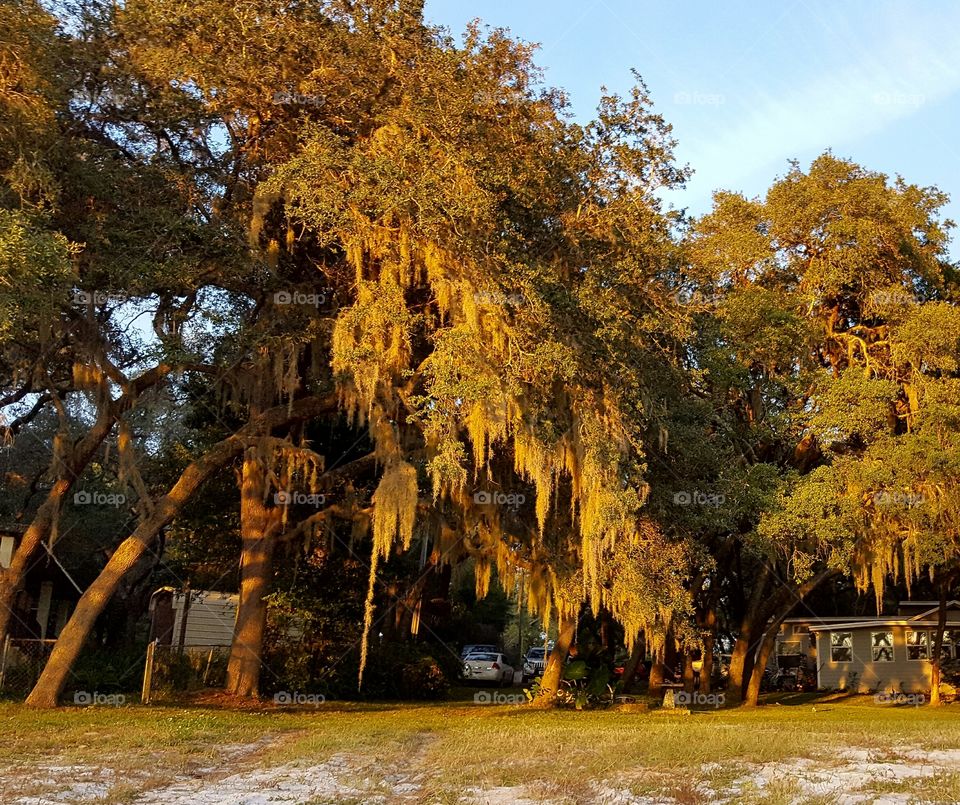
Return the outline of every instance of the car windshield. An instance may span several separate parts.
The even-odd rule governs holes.
[[[532,649],[528,652],[528,656],[532,658],[542,658],[545,653],[544,649],[540,648],[536,649]]]
[[[467,656],[467,661],[496,661],[498,655],[490,653],[472,653]]]

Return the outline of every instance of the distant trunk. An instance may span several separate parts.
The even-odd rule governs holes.
[[[731,657],[727,687],[727,696],[733,703],[739,703],[743,698],[745,681],[752,672],[752,659],[756,648],[755,635],[762,627],[766,618],[767,610],[763,603],[767,588],[767,582],[771,572],[768,565],[764,563],[758,576],[744,615],[741,622],[739,631]]]
[[[621,689],[623,693],[629,693],[632,689],[636,678],[637,672],[643,659],[645,651],[645,642],[639,635],[634,645],[630,656],[625,666],[623,675],[621,681]]]
[[[771,653],[775,647],[776,637],[784,620],[797,604],[803,600],[809,593],[837,571],[824,568],[795,589],[787,591],[790,595],[782,595],[776,598],[773,619],[765,628],[758,651],[754,654],[752,669],[744,695],[743,704],[747,706],[754,706],[758,705],[762,677]]]
[[[705,613],[704,624],[707,629],[703,639],[702,667],[700,672],[699,691],[704,694],[709,694],[711,690],[711,681],[713,669],[713,655],[716,639],[716,612],[711,608]]]
[[[270,592],[276,536],[280,522],[281,508],[268,508],[265,503],[266,487],[266,472],[255,450],[248,450],[243,463],[241,493],[241,530],[242,546],[240,595],[225,686],[227,692],[244,697],[254,697],[258,695],[264,636],[267,616],[267,596]]]
[[[577,619],[560,617],[558,638],[548,659],[540,684],[540,691],[535,701],[540,707],[553,707],[556,703],[556,698],[567,656],[575,636]]]
[[[10,568],[0,570],[0,644],[8,632],[17,594],[22,588],[28,567],[43,542],[49,534],[54,520],[58,515],[61,502],[71,485],[70,480],[62,479],[55,483],[24,534],[12,558]]]
[[[764,672],[767,666],[771,654],[775,646],[777,636],[782,619],[780,619],[765,632],[760,646],[746,690],[743,705],[750,707],[758,704]]]
[[[942,657],[941,657],[947,612],[946,583],[941,583],[940,592],[937,629],[933,649],[933,655],[931,665],[931,681],[930,706],[939,706],[941,702],[940,690]]]
[[[613,653],[612,637],[611,618],[609,613],[605,608],[600,611],[600,643],[608,652]]]
[[[688,649],[683,652],[683,664],[682,679],[684,692],[693,693],[695,689],[695,675],[693,665],[693,657],[691,651]]]

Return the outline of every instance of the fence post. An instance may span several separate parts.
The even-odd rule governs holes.
[[[215,648],[212,646],[209,652],[203,677],[202,681],[204,686],[208,685],[207,684],[211,668]]]
[[[2,657],[0,657],[0,691],[2,691],[4,686],[7,657],[10,643],[10,636],[8,633],[4,639],[2,653]]]
[[[141,704],[150,704],[153,672],[154,668],[154,660],[155,648],[158,642],[156,639],[149,643],[147,647],[144,673],[141,697]]]

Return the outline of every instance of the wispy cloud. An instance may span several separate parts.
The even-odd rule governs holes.
[[[778,89],[766,87],[765,77],[757,75],[748,90],[740,80],[737,92],[723,91],[723,104],[704,104],[693,110],[706,134],[685,142],[682,136],[679,156],[697,171],[686,192],[671,198],[678,204],[702,207],[716,188],[741,190],[743,181],[761,174],[772,175],[785,169],[785,160],[829,148],[840,149],[945,100],[960,89],[960,64],[955,56],[960,50],[960,13],[939,16],[934,33],[929,27],[921,33],[916,29],[931,20],[910,19],[909,29],[892,30],[882,41],[872,42],[869,50],[852,47],[844,64],[820,70],[798,87],[782,80]]]

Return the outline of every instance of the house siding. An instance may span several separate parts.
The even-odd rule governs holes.
[[[205,592],[198,596],[192,597],[187,615],[187,625],[184,641],[184,646],[226,646],[231,644],[235,622],[238,598],[236,594]],[[184,596],[178,592],[173,598],[174,626],[171,640],[174,645],[179,645],[184,607]]]
[[[777,638],[777,654],[797,653],[802,654],[812,659],[816,658],[816,644],[812,639],[809,630],[810,623],[802,623],[790,622],[781,625],[780,633]]]
[[[906,632],[908,627],[879,625],[869,628],[849,629],[840,624],[833,632],[850,632],[852,637],[852,658],[850,662],[834,662],[831,657],[830,631],[817,632],[818,659],[818,676],[820,688],[830,690],[855,688],[856,692],[891,691],[910,693],[930,691],[931,682],[931,665],[929,660],[907,660]],[[872,631],[891,631],[893,635],[893,662],[872,662],[871,635]]]

